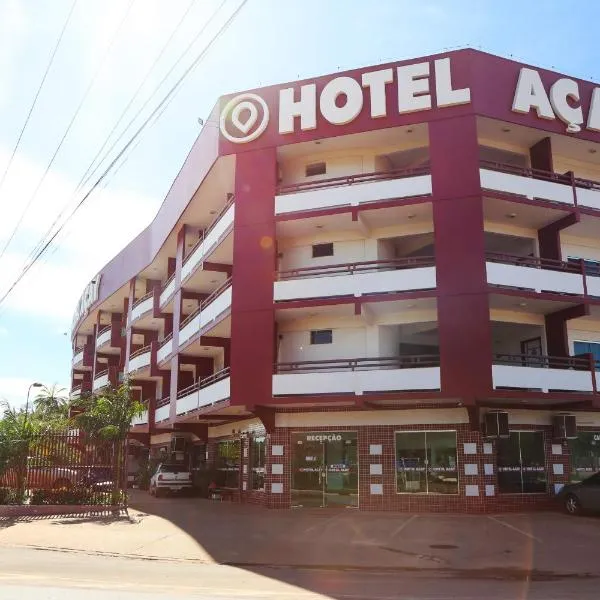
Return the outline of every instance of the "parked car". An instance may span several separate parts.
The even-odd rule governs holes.
[[[191,473],[188,468],[182,465],[178,465],[161,463],[151,478],[149,490],[150,494],[157,497],[164,494],[176,492],[182,492],[192,489],[192,484]]]
[[[596,512],[600,512],[600,472],[599,472],[580,482],[565,485],[559,493],[559,498],[562,502],[566,512],[572,515],[578,514],[584,511]]]
[[[111,467],[103,466],[92,466],[83,468],[83,475],[80,482],[86,487],[90,488],[95,491],[110,491],[114,486],[113,470]]]
[[[25,473],[25,480],[27,489],[69,489],[76,486],[79,481],[80,475],[78,469],[54,465],[48,460],[40,459],[36,457],[29,457],[27,460],[27,467]],[[9,487],[16,487],[19,476],[18,468],[12,467],[4,471],[0,479],[0,487],[4,486]]]

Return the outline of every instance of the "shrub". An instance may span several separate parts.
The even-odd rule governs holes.
[[[43,489],[34,490],[32,494],[31,501],[31,505],[81,505],[112,506],[113,492],[96,492],[90,491],[84,488],[74,488],[71,489],[47,490]],[[121,492],[120,501],[124,502],[125,494]]]
[[[22,504],[22,497],[20,498],[18,490],[12,488],[2,487],[0,490],[0,505]]]

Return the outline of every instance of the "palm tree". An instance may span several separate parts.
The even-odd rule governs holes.
[[[42,386],[41,390],[34,398],[35,414],[44,421],[48,421],[50,425],[65,425],[69,412],[69,399],[65,389],[55,384],[50,387],[46,386]]]
[[[7,469],[14,469],[16,474],[16,485],[18,496],[22,499],[25,491],[26,468],[29,443],[35,429],[35,422],[28,420],[24,408],[17,409],[10,407],[6,401],[0,403],[0,407],[3,411],[0,421],[0,477]]]

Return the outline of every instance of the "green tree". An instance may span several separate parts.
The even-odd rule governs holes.
[[[0,405],[2,416],[0,420],[0,477],[11,469],[16,475],[16,485],[18,496],[22,501],[25,490],[26,471],[28,450],[30,441],[36,429],[35,421],[28,419],[24,409],[14,409],[7,402],[3,401]]]
[[[145,407],[142,403],[134,399],[129,383],[126,381],[117,388],[107,388],[102,393],[83,398],[78,402],[76,407],[78,412],[72,417],[71,422],[93,442],[111,441],[115,450],[113,454],[113,472],[115,472],[113,494],[113,504],[118,504],[119,498],[119,484],[124,478],[123,466],[125,457],[125,441],[134,417],[141,415]]]

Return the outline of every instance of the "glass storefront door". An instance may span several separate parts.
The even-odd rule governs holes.
[[[577,438],[569,441],[572,468],[571,471],[571,482],[579,482],[589,477],[600,470],[600,431],[595,432],[579,432]]]
[[[317,432],[313,433],[292,433],[292,505],[306,507],[358,506],[358,467],[357,434],[353,432]]]
[[[523,494],[547,492],[547,485],[543,433],[536,431],[511,431],[509,438],[498,440],[497,450],[498,480],[499,492],[509,494],[514,493]]]

